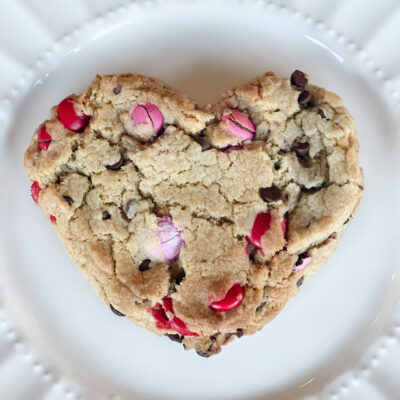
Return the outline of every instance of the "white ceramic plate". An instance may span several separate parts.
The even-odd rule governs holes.
[[[400,323],[399,190],[400,152],[399,55],[397,42],[400,31],[398,1],[325,1],[132,1],[116,6],[113,1],[75,0],[56,2],[2,0],[0,7],[0,234],[1,307],[0,312],[0,399],[8,399],[242,399],[400,399]],[[360,139],[360,157],[365,175],[365,194],[356,217],[351,223],[336,253],[322,271],[303,286],[301,292],[274,321],[257,334],[237,341],[215,357],[204,359],[191,352],[185,352],[176,344],[136,327],[127,320],[115,317],[100,301],[65,253],[48,220],[32,202],[29,191],[30,183],[22,167],[23,153],[36,126],[48,116],[50,107],[72,92],[80,93],[96,74],[134,72],[156,76],[174,85],[201,103],[214,100],[223,91],[269,69],[282,76],[288,76],[295,68],[309,73],[312,82],[339,93],[354,116]]]

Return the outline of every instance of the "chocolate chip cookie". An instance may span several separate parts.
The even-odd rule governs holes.
[[[97,76],[84,94],[69,96],[51,110],[51,118],[37,128],[25,153],[25,167],[32,182],[31,191],[33,199],[50,219],[66,250],[103,300],[117,316],[128,316],[132,321],[160,335],[164,335],[205,357],[218,353],[222,346],[237,338],[255,333],[271,320],[298,291],[304,281],[325,263],[336,247],[362,196],[363,179],[358,160],[358,143],[352,118],[337,95],[308,83],[308,75],[296,70],[289,79],[277,77],[270,72],[224,94],[219,102],[201,107],[160,80],[134,74]]]

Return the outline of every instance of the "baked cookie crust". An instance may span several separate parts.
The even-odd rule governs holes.
[[[79,96],[72,95],[51,110],[51,117],[37,128],[25,153],[24,166],[32,182],[32,197],[50,218],[66,250],[101,298],[118,315],[125,315],[138,325],[183,344],[186,349],[194,348],[202,357],[215,354],[234,338],[255,333],[279,313],[290,297],[296,295],[302,283],[324,264],[335,249],[362,196],[363,179],[358,160],[358,143],[353,120],[339,96],[324,89],[308,84],[308,76],[296,70],[288,80],[269,72],[224,94],[219,102],[201,108],[184,95],[157,79],[133,74],[97,76],[87,90]]]

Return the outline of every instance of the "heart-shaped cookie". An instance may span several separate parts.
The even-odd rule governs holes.
[[[134,322],[160,335],[166,335],[205,356],[218,353],[223,345],[245,334],[253,334],[274,317],[298,290],[304,279],[312,275],[324,264],[336,247],[362,196],[362,173],[358,163],[358,144],[352,118],[337,95],[308,84],[308,76],[296,70],[288,80],[267,73],[243,86],[228,91],[219,103],[200,108],[188,98],[159,80],[139,75],[98,76],[82,96],[71,95],[51,110],[51,117],[37,129],[25,154],[25,167],[32,181],[32,197],[50,218],[67,251],[102,299],[118,315],[126,315]]]

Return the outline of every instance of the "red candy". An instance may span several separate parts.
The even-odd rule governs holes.
[[[163,301],[163,307],[165,310],[166,311],[171,311],[169,312],[174,313],[173,309],[172,298],[168,296],[167,296],[165,297],[164,297],[162,301]]]
[[[261,238],[270,227],[271,219],[271,214],[268,212],[262,212],[258,214],[257,215],[253,224],[251,235],[251,237],[246,239],[248,240],[257,248],[262,251]]]
[[[36,181],[34,181],[31,186],[31,193],[32,197],[36,204],[37,202],[38,204],[39,194],[42,189],[40,187],[38,182]]]
[[[49,146],[52,139],[52,138],[48,132],[47,131],[45,126],[43,125],[42,125],[39,130],[37,139],[38,141],[39,148],[42,150],[47,150]]]
[[[179,318],[175,316],[174,316],[171,322],[170,321],[171,328],[179,333],[184,336],[195,336],[195,337],[199,336],[198,334],[189,330],[184,322]]]
[[[173,330],[184,336],[199,336],[198,334],[189,330],[186,325],[184,321],[174,315],[173,306],[173,301],[171,297],[167,296],[162,299],[162,304],[158,303],[154,307],[147,309],[151,313],[156,321],[156,326],[158,329],[169,330]],[[172,319],[169,318],[168,314],[171,314]]]
[[[241,303],[244,297],[245,291],[243,286],[236,282],[226,294],[224,298],[218,301],[211,302],[209,306],[212,309],[216,311],[228,311],[238,307]]]
[[[51,222],[54,223],[56,222],[56,217],[54,215],[50,215],[50,217],[49,217]]]
[[[156,327],[159,329],[163,329],[167,330],[171,329],[170,324],[170,322],[164,310],[162,305],[158,302],[154,307],[150,309],[151,312],[153,316],[156,321]]]
[[[61,121],[65,128],[75,132],[81,133],[85,128],[88,124],[90,120],[90,116],[84,114],[78,115],[75,109],[74,104],[74,100],[71,98],[66,98],[60,102],[57,108],[58,116],[59,120]]]

